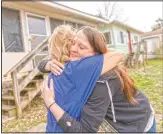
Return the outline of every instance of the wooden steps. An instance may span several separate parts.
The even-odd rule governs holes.
[[[39,90],[32,90],[28,92],[29,94],[29,98],[22,101],[21,104],[22,109],[24,109],[34,98],[37,94],[38,94]]]
[[[27,93],[26,96],[21,97],[21,108],[24,109],[34,98],[39,92],[41,90],[36,89],[38,90],[35,89],[34,91],[34,88],[25,88],[27,89]],[[16,107],[17,106],[13,105],[2,104],[2,115],[5,115],[6,117],[5,119],[4,117],[4,121],[8,116],[8,118],[16,116]],[[5,95],[7,96],[2,96],[2,101],[12,101],[10,100],[14,101],[14,97],[13,96],[9,96]]]
[[[7,117],[12,117],[16,116],[16,106],[10,105],[6,105],[2,104],[2,115],[9,116]]]
[[[23,110],[33,99],[40,91],[40,85],[42,85],[42,82],[44,78],[44,74],[43,73],[39,73],[39,71],[37,68],[36,64],[32,64],[32,70],[31,70],[25,74],[20,73],[23,72],[23,68],[30,63],[30,64],[35,62],[33,62],[36,58],[36,56],[43,52],[46,54],[45,59],[48,58],[47,54],[43,51],[47,46],[48,41],[49,37],[45,38],[40,44],[36,45],[38,46],[26,55],[16,64],[12,67],[11,67],[9,71],[3,75],[3,79],[2,92],[2,115],[5,115],[4,118],[9,117],[13,117],[16,115],[17,117],[21,117]],[[14,96],[14,100],[13,98]]]
[[[2,100],[15,100],[14,96],[4,95],[2,96]]]
[[[16,106],[8,105],[2,105],[2,110],[5,111],[9,111],[16,108]]]
[[[43,81],[44,77],[44,74],[41,73],[40,75],[40,73],[38,74],[29,82],[25,88],[20,91],[21,107],[22,110],[27,107],[30,103],[40,91],[40,86]],[[2,90],[5,90],[6,93],[2,95],[2,122],[5,122],[6,120],[15,119],[17,115],[15,103],[15,100],[13,92],[14,91],[10,83],[10,86],[6,86],[7,88]]]
[[[9,88],[13,86],[11,77],[10,79],[3,80],[2,88],[4,89]],[[23,76],[17,78],[18,81],[20,82],[25,76],[25,75],[21,75]],[[26,76],[27,76],[28,75],[26,75]]]
[[[28,92],[27,91],[35,90],[37,88],[35,87],[30,87],[32,88],[28,87],[30,88],[24,88],[22,91]]]

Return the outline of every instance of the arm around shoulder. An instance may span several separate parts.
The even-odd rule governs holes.
[[[109,52],[105,53],[104,56],[103,66],[101,74],[103,74],[111,70],[112,69],[117,65],[125,58],[125,54],[121,51],[116,51],[118,50],[111,52]]]
[[[37,67],[40,72],[47,73],[51,70],[47,69],[47,65],[49,61],[49,59],[44,59],[46,60],[42,60],[38,65],[38,67]]]

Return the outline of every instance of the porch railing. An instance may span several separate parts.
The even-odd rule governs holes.
[[[22,113],[21,103],[20,100],[20,93],[27,85],[35,76],[39,71],[38,70],[36,64],[34,64],[33,70],[24,78],[19,82],[21,83],[19,83],[17,78],[18,78],[17,76],[18,74],[26,65],[32,61],[34,61],[34,59],[37,55],[38,54],[44,50],[47,46],[48,41],[49,37],[48,37],[42,41],[36,48],[29,53],[23,58],[13,67],[5,74],[4,73],[4,77],[9,75],[11,74],[12,81],[13,87],[13,92],[15,100],[16,109],[17,113],[17,117],[21,117],[20,116]],[[47,55],[44,56],[47,57]]]

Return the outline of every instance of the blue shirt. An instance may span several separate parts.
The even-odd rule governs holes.
[[[102,54],[98,55],[84,58],[80,60],[65,63],[65,68],[63,72],[60,76],[56,76],[52,73],[49,74],[49,76],[48,80],[53,79],[54,82],[55,98],[56,103],[66,112],[71,116],[77,120],[80,120],[80,113],[84,104],[85,104],[87,100],[95,86],[96,82],[100,76],[102,70],[103,64],[103,55]],[[63,132],[63,130],[59,127],[55,118],[49,109],[48,108],[47,123],[46,132]]]

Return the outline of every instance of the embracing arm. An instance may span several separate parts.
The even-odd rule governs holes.
[[[41,72],[45,73],[52,72],[56,75],[60,75],[61,74],[63,70],[62,70],[64,67],[64,65],[56,60],[54,59],[46,59],[42,61],[41,61],[38,66],[38,70]]]
[[[114,51],[116,50],[108,52],[105,54],[104,55],[104,59],[103,66],[101,74],[103,74],[111,70],[112,69],[122,61],[125,57],[124,53],[123,53],[119,51]],[[45,60],[41,61],[38,66],[38,70],[41,72],[46,73],[51,71],[56,75],[62,73],[62,70],[64,67],[62,64],[54,59],[52,60],[47,59]]]
[[[79,122],[67,113],[62,110],[57,104],[53,105],[50,109],[53,114],[56,118],[58,122],[58,125],[62,128],[64,132],[97,132],[100,125],[104,119],[110,102],[108,92],[105,84],[101,85],[101,83],[97,83],[91,95],[86,103],[83,108],[81,112],[81,118]],[[100,87],[100,91],[99,89]]]
[[[38,67],[37,67],[40,72],[46,73],[50,72],[50,71],[48,63],[50,60],[48,59],[44,59],[46,60],[42,60],[39,64]]]
[[[110,51],[112,52],[108,52],[104,54],[104,58],[102,71],[101,74],[103,74],[109,71],[115,67],[117,65],[125,58],[125,54],[121,51]]]

